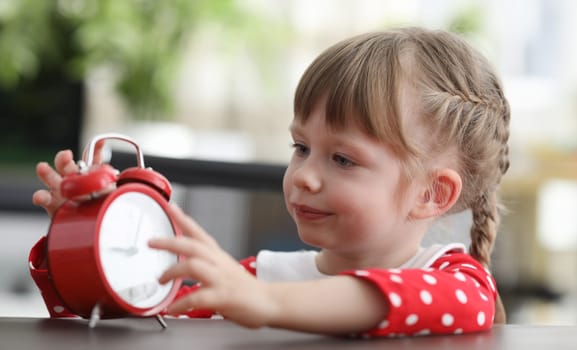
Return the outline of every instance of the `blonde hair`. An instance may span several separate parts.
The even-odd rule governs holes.
[[[401,159],[406,166],[408,179],[418,169],[426,170],[431,158],[449,152],[456,155],[456,167],[463,180],[462,192],[452,212],[471,209],[472,219],[470,255],[488,267],[499,224],[499,203],[497,191],[501,178],[509,167],[508,146],[510,110],[499,79],[486,59],[457,35],[442,31],[433,31],[417,28],[404,28],[396,30],[363,34],[340,42],[327,49],[311,64],[302,77],[295,92],[294,105],[295,119],[305,122],[319,102],[325,101],[326,123],[330,128],[341,129],[355,122],[369,135],[387,144]],[[418,124],[423,126],[431,137],[424,141],[408,137],[410,129],[401,113],[401,95],[408,86],[415,95],[411,101],[417,101]]]

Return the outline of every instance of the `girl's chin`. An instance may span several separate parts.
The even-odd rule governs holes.
[[[341,245],[335,245],[335,242],[329,241],[322,239],[322,237],[315,236],[313,237],[299,234],[300,240],[305,244],[315,249],[322,250],[340,250]]]
[[[316,240],[314,237],[310,237],[306,235],[303,235],[299,233],[300,240],[307,245],[314,248],[321,249],[325,248],[325,245],[317,238]]]

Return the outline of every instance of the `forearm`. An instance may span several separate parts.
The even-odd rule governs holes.
[[[385,317],[388,308],[383,296],[376,287],[366,281],[348,276],[337,276],[324,279],[302,282],[269,283],[268,288],[275,307],[268,323],[270,327],[290,329],[298,331],[327,334],[346,334],[360,332],[373,328]]]

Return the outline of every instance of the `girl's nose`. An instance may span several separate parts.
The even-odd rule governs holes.
[[[322,181],[321,174],[318,168],[312,164],[311,164],[310,160],[303,162],[294,168],[292,178],[294,186],[303,190],[311,192],[317,192],[321,190],[322,186]]]

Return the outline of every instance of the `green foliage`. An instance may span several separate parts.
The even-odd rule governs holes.
[[[469,5],[471,6],[458,8],[450,21],[448,25],[448,30],[466,35],[470,35],[479,33],[483,26],[484,16],[485,14],[481,5]]]
[[[171,115],[173,82],[186,44],[197,27],[209,23],[216,23],[237,33],[260,33],[265,36],[267,31],[255,30],[255,23],[260,23],[255,15],[238,6],[239,2],[232,0],[5,0],[0,2],[0,87],[7,89],[17,89],[22,83],[34,79],[47,64],[61,67],[63,74],[70,79],[81,81],[91,68],[102,66],[110,67],[118,77],[117,90],[131,109],[134,118],[149,119]]]
[[[59,41],[57,24],[52,14],[53,3],[49,1],[38,2],[31,0],[11,1],[3,2],[0,8],[0,86],[7,88],[16,88],[21,80],[35,76],[39,71],[43,62],[49,63],[62,59],[56,47],[55,42]]]

